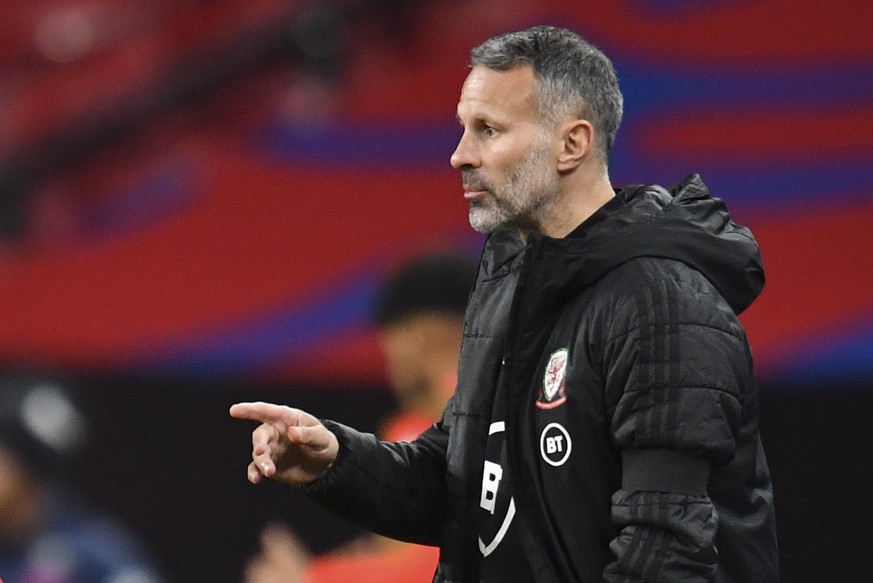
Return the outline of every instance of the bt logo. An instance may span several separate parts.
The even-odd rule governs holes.
[[[559,423],[550,423],[544,429],[540,438],[540,449],[542,458],[549,464],[556,467],[564,464],[570,455],[572,448],[572,441],[568,432]]]

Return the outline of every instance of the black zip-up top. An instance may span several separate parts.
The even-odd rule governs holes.
[[[523,553],[537,582],[776,582],[777,554],[770,479],[758,432],[758,403],[749,347],[736,316],[758,296],[765,280],[757,245],[749,231],[732,222],[722,202],[710,196],[699,177],[694,174],[669,191],[655,186],[627,188],[569,237],[557,240],[532,232],[525,244],[514,231],[490,235],[467,311],[457,390],[440,421],[413,443],[387,443],[329,421],[341,444],[338,460],[318,481],[304,487],[311,497],[358,525],[395,538],[442,547],[435,582],[477,582],[482,559],[476,523],[482,497],[485,448],[496,393],[505,397],[506,457]]]

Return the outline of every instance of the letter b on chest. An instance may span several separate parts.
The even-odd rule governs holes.
[[[500,465],[486,460],[484,464],[481,495],[480,502],[480,507],[494,515],[496,497],[500,481],[502,478],[503,470]]]

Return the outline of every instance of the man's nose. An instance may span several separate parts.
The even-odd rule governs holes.
[[[455,169],[459,169],[470,166],[477,167],[479,162],[477,154],[466,131],[462,135],[450,159],[451,164]]]

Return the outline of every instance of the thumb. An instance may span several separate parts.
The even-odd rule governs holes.
[[[318,451],[328,450],[336,440],[335,436],[323,425],[318,424],[310,426],[293,426],[288,428],[287,435],[289,441],[296,444],[305,446],[313,450]]]

